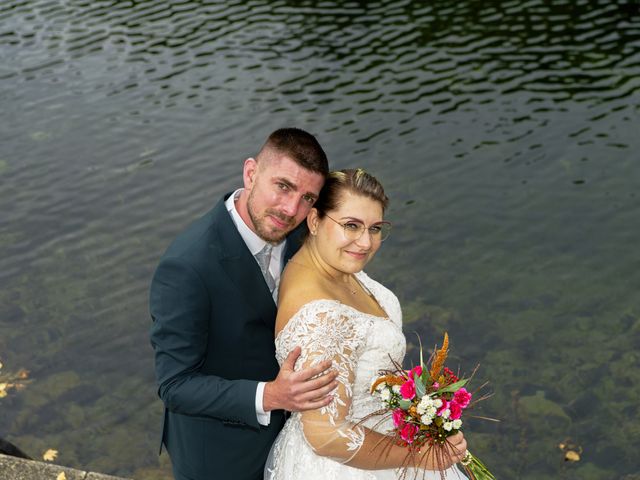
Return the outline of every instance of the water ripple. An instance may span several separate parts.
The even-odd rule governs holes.
[[[549,274],[543,283],[557,286],[555,275],[567,275],[592,297],[595,285],[627,302],[636,292],[615,280],[623,277],[633,286],[636,251],[638,119],[640,115],[640,14],[636,2],[505,0],[500,2],[380,0],[369,2],[262,0],[215,2],[208,1],[6,0],[0,3],[0,100],[4,112],[0,134],[0,284],[0,347],[11,349],[15,357],[42,367],[41,374],[73,369],[83,357],[98,376],[110,369],[149,368],[136,356],[147,325],[146,291],[153,266],[168,243],[188,222],[210,208],[221,194],[239,186],[242,161],[256,150],[266,134],[280,125],[299,125],[317,135],[336,167],[363,165],[384,179],[393,201],[390,213],[400,232],[390,242],[394,268],[378,263],[405,298],[423,297],[425,285],[408,280],[415,273],[435,286],[428,296],[445,304],[482,309],[502,288],[490,278],[509,274],[509,282],[524,284],[535,269]],[[91,457],[76,437],[71,458]],[[145,454],[126,461],[139,468]],[[592,299],[575,297],[582,309]],[[514,298],[503,303],[516,304],[527,299]],[[151,403],[152,393],[137,404]]]

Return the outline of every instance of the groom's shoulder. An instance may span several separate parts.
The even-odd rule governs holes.
[[[221,210],[220,202],[210,210],[193,221],[176,236],[164,253],[163,257],[184,257],[199,256],[205,251],[209,252],[213,248],[217,248],[218,236],[216,233],[217,229],[221,227],[220,223],[225,219],[222,217],[226,212]]]

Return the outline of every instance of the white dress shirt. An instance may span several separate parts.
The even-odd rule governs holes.
[[[264,248],[267,243],[248,227],[235,208],[235,202],[239,196],[243,189],[238,189],[226,200],[225,205],[239,233],[253,256],[254,256]],[[278,244],[273,246],[269,267],[269,271],[274,279],[276,286],[272,294],[275,303],[277,296],[282,266],[283,255],[286,239]],[[258,422],[262,425],[267,426],[270,422],[270,412],[265,412],[263,406],[263,401],[265,382],[259,382],[256,392],[255,405]]]

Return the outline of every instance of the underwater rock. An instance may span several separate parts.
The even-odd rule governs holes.
[[[544,391],[538,390],[534,395],[519,397],[519,405],[523,414],[530,417],[541,417],[541,419],[546,419],[551,422],[556,422],[559,420],[567,424],[571,423],[571,419],[565,412],[561,406],[555,402],[546,398]]]

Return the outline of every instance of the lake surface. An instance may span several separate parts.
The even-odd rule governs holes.
[[[232,1],[4,0],[0,5],[0,355],[4,374],[26,368],[32,381],[0,400],[0,434],[38,458],[48,447],[60,451],[56,461],[73,467],[142,479],[170,478],[167,455],[157,456],[162,408],[155,391],[147,302],[149,279],[162,252],[179,231],[240,183],[241,165],[278,126],[298,126],[316,134],[335,168],[362,166],[382,180],[392,201],[388,214],[395,230],[367,271],[396,292],[402,302],[411,359],[416,360],[416,331],[428,346],[440,341],[445,329],[451,336],[451,366],[470,372],[480,362],[474,385],[489,379],[493,396],[478,406],[477,414],[501,419],[501,424],[470,420],[466,434],[474,451],[502,479],[639,479],[637,449],[640,444],[640,225],[640,10],[636,1],[323,1]],[[579,462],[564,462],[567,448],[581,453]]]

